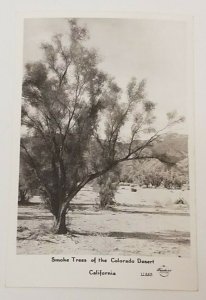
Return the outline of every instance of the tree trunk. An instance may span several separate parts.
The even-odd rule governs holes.
[[[25,205],[29,203],[29,198],[28,193],[26,189],[22,190],[24,189],[19,189],[19,195],[18,199],[19,197],[18,204],[21,205]]]
[[[54,218],[54,223],[53,230],[54,228],[54,233],[59,234],[66,234],[68,231],[66,225],[66,212],[63,211],[63,212],[56,217],[55,215]]]
[[[101,209],[107,208],[115,205],[117,203],[112,199],[114,198],[108,197],[103,197],[105,198],[100,198],[100,205],[99,205]]]

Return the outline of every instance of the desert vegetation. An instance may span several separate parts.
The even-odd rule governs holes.
[[[89,33],[86,26],[80,25],[76,19],[68,20],[68,33],[65,37],[60,33],[52,37],[50,43],[42,42],[41,47],[43,55],[40,61],[31,62],[26,64],[22,87],[22,106],[21,121],[23,132],[21,139],[19,193],[20,198],[25,204],[33,195],[38,195],[44,202],[54,219],[52,231],[57,234],[65,234],[69,231],[67,219],[71,213],[66,218],[67,212],[72,212],[71,207],[72,203],[82,189],[96,181],[98,189],[100,208],[105,208],[114,204],[119,181],[133,182],[150,187],[158,187],[162,185],[166,188],[181,188],[185,179],[181,181],[173,172],[170,177],[167,172],[158,173],[155,171],[143,172],[141,165],[155,160],[171,169],[176,166],[186,155],[178,152],[170,153],[163,146],[163,135],[174,126],[184,121],[184,117],[178,115],[176,111],[167,113],[167,123],[161,128],[155,128],[155,104],[146,97],[146,79],[138,81],[135,77],[129,78],[126,91],[122,90],[111,76],[100,68],[100,56],[96,50],[88,47],[86,42],[89,38]],[[121,174],[127,170],[126,164],[133,162],[137,171],[135,175]],[[122,128],[128,127],[128,136],[126,142],[122,134]]]

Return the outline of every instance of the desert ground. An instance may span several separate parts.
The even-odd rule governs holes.
[[[67,226],[71,231],[65,235],[54,235],[51,230],[53,219],[52,215],[44,206],[39,197],[33,197],[29,206],[19,206],[18,211],[17,246],[17,254],[34,254],[38,255],[43,254],[70,254],[125,255],[161,256],[188,257],[190,254],[190,228],[189,205],[189,191],[145,188],[135,187],[138,191],[132,192],[131,186],[121,185],[118,190],[115,200],[117,204],[112,208],[101,210],[98,205],[98,193],[94,191],[91,186],[87,186],[79,192],[73,201],[71,208],[67,215]]]

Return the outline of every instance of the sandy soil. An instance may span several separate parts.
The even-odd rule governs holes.
[[[51,233],[53,218],[49,211],[44,208],[38,197],[34,197],[33,201],[36,205],[19,207],[18,214],[17,249],[17,254],[81,254],[128,255],[169,256],[188,257],[190,250],[190,223],[189,212],[188,191],[180,191],[160,189],[142,189],[137,187],[137,192],[132,192],[129,186],[121,186],[116,195],[116,200],[117,204],[113,209],[107,210],[100,210],[97,205],[98,198],[98,194],[92,190],[92,187],[88,186],[80,192],[73,202],[72,207],[67,216],[67,225],[70,229],[70,233],[66,235],[55,235]],[[184,199],[185,204],[174,204],[179,199]]]

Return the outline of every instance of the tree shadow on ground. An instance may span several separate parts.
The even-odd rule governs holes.
[[[118,239],[139,239],[152,240],[156,242],[158,241],[182,244],[190,244],[190,236],[189,232],[181,232],[173,231],[149,233],[141,232],[121,232],[115,231],[107,232],[101,233],[103,232],[87,231],[81,231],[83,232],[77,231],[70,231],[72,235],[89,236],[90,236],[112,237]]]
[[[26,202],[22,203],[20,200],[18,203],[18,206],[23,207],[35,206],[39,206],[41,204],[38,202]]]
[[[175,212],[169,211],[154,211],[140,210],[142,211],[138,210],[134,210],[130,211],[130,210],[111,208],[111,211],[119,213],[137,214],[150,214],[155,215],[159,214],[164,215],[172,215],[185,216],[189,216],[189,213],[185,212],[179,212],[173,211]]]
[[[18,216],[18,220],[53,220],[53,216],[51,215],[46,216],[48,215],[46,215],[38,216],[34,214],[29,214],[31,215],[20,215]]]
[[[172,215],[185,216],[189,216],[189,212],[181,212],[173,211],[175,212],[169,211],[157,211],[137,210],[128,210],[123,208],[117,207],[119,208],[108,208],[104,211],[109,211],[115,214],[135,214],[156,215]],[[49,212],[45,212],[47,213],[38,216],[36,211],[32,212],[34,213],[30,212],[26,214],[20,213],[18,216],[18,220],[52,220],[54,216],[50,215],[46,215],[50,213]],[[97,214],[98,215],[101,211],[102,213],[102,209],[96,207],[95,206],[93,210],[88,210],[88,207],[83,207],[79,206],[75,205],[77,206],[71,208],[69,212],[73,212],[76,214],[89,215],[93,215]]]

